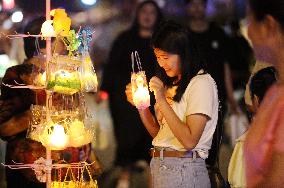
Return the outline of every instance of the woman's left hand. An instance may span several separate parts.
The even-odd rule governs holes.
[[[149,84],[150,90],[151,91],[153,91],[155,96],[156,102],[158,102],[158,104],[161,100],[165,100],[166,99],[165,94],[166,89],[163,82],[157,77],[152,77]]]

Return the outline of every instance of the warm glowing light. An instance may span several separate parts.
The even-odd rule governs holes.
[[[21,11],[17,11],[13,13],[11,18],[12,20],[12,22],[17,23],[22,21],[23,19],[23,13]]]
[[[137,109],[144,109],[150,106],[150,97],[146,80],[146,77],[144,72],[137,72],[139,73],[134,73],[132,74],[131,83],[132,87],[133,101]]]
[[[97,87],[98,83],[96,74],[94,73],[86,72],[88,73],[86,73],[83,75],[82,84],[85,91],[88,92],[92,91],[95,92],[97,91]]]
[[[69,130],[70,131],[69,133],[71,144],[71,146],[75,147],[79,147],[87,144],[91,142],[92,138],[92,134],[89,132],[85,130],[85,127],[82,121],[76,120],[70,125]]]
[[[82,3],[86,5],[89,5],[90,6],[95,4],[97,0],[81,0]]]
[[[73,72],[69,72],[65,70],[60,70],[53,73],[55,74],[51,73],[47,84],[47,88],[59,93],[65,94],[72,95],[77,92],[81,89],[81,82],[80,78],[79,73],[75,71]]]
[[[58,149],[66,147],[68,140],[68,138],[66,134],[65,135],[64,127],[62,125],[56,124],[53,126],[53,130],[52,132],[49,136],[49,146],[53,148],[57,148]]]
[[[143,87],[138,87],[136,91],[135,90],[133,98],[134,102],[134,103],[138,109],[144,109],[149,106],[149,102],[150,98],[149,93],[147,88]]]
[[[55,32],[52,23],[53,25],[53,21],[51,20],[46,20],[42,25],[41,30],[42,36],[45,37],[55,37],[56,35],[56,33]]]
[[[83,63],[81,75],[82,85],[82,90],[85,92],[96,92],[97,90],[98,82],[96,73],[93,67],[91,59],[89,55],[88,56],[84,58]]]
[[[44,86],[46,82],[46,72],[42,73],[43,74],[40,73],[38,74],[35,79],[34,84],[37,86]]]

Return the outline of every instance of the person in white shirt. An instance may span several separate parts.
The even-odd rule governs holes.
[[[195,187],[205,188],[210,187],[210,182],[205,164],[205,160],[208,156],[208,152],[210,149],[214,132],[216,127],[218,116],[218,96],[216,83],[211,76],[207,73],[203,62],[201,61],[197,51],[186,29],[173,22],[169,21],[163,23],[154,33],[152,39],[152,43],[159,66],[157,76],[152,77],[149,84],[150,90],[154,92],[156,102],[155,107],[155,117],[148,108],[139,111],[140,116],[147,130],[154,139],[152,143],[154,147],[151,151],[152,160],[150,165],[151,167],[152,183],[154,188],[163,188],[184,187],[188,188]],[[125,91],[129,102],[133,104],[131,89],[131,85],[128,84]]]

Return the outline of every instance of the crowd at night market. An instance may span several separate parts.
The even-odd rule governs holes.
[[[0,188],[191,188],[284,188],[284,90],[284,0],[1,0],[0,6]]]

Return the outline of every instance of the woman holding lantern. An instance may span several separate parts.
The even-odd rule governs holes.
[[[212,77],[207,73],[204,65],[197,55],[198,54],[186,30],[176,23],[170,22],[164,22],[153,35],[152,42],[155,54],[159,65],[158,76],[151,79],[149,84],[150,90],[154,92],[156,101],[155,108],[155,117],[148,108],[138,110],[144,125],[153,138],[152,143],[154,147],[151,151],[151,172],[154,187],[198,187],[203,188],[210,187],[210,182],[205,163],[210,148],[218,117],[218,97],[216,84]],[[133,104],[131,85],[126,86],[126,93],[128,101]]]

